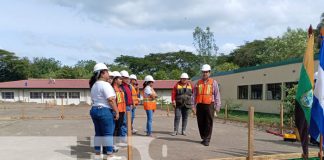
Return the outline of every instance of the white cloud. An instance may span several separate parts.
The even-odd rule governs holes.
[[[226,43],[224,44],[219,47],[219,49],[218,53],[221,53],[228,54],[232,51],[237,48],[237,45],[236,45],[232,43]]]

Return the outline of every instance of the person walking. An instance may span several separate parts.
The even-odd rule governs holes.
[[[134,123],[135,115],[136,108],[139,103],[139,99],[140,97],[138,84],[136,75],[132,74],[130,76],[130,84],[132,89],[132,93],[133,107],[131,110],[132,116],[131,118],[132,122],[132,133],[135,134],[137,133],[137,131],[134,127]]]
[[[155,81],[151,75],[147,75],[144,79],[143,90],[143,101],[144,109],[146,112],[147,116],[146,133],[147,136],[151,136],[152,138],[152,132],[153,114],[156,109],[156,101],[157,95],[153,88],[153,84]]]
[[[94,73],[89,82],[91,93],[92,106],[90,111],[90,115],[94,124],[95,132],[94,145],[96,156],[95,154],[95,159],[101,159],[101,146],[103,153],[109,160],[119,159],[122,157],[115,156],[113,153],[113,135],[115,127],[114,120],[119,120],[119,112],[115,101],[116,97],[114,90],[111,85],[107,82],[109,78],[108,68],[105,64],[101,63],[97,63],[94,67]]]
[[[178,130],[181,116],[182,118],[182,129],[180,133],[181,134],[185,136],[187,135],[186,132],[186,128],[188,119],[188,115],[190,111],[192,108],[192,102],[193,88],[192,84],[188,81],[189,77],[187,73],[182,73],[180,77],[180,81],[175,84],[172,91],[172,104],[175,112],[174,123],[174,130],[172,134],[172,136],[179,134]]]
[[[204,65],[203,65],[201,69],[202,73],[202,77],[196,84],[194,89],[193,100],[194,104],[193,109],[196,114],[197,118],[197,120],[200,136],[202,140],[201,144],[205,146],[209,146],[209,145],[211,138],[213,126],[214,111],[220,112],[221,103],[220,94],[217,81],[210,78],[210,73],[211,69],[210,65],[206,64]]]

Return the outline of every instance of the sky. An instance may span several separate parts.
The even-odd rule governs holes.
[[[193,42],[192,34],[196,26],[203,28],[210,27],[214,37],[220,53],[228,54],[234,49],[248,41],[279,36],[286,31],[288,27],[307,29],[311,23],[316,28],[323,12],[324,0],[318,0],[23,0],[0,0],[0,49],[11,51],[20,57],[39,57],[54,58],[66,65],[74,65],[80,60],[93,60],[100,62],[112,63],[117,56],[124,55],[141,57],[151,53],[162,53],[183,50],[196,52]]]

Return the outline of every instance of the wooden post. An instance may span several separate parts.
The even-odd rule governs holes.
[[[249,160],[253,160],[254,148],[254,143],[253,145],[254,139],[254,108],[255,107],[251,106],[249,108],[249,123],[248,128],[249,126],[248,131],[248,155],[247,159]]]
[[[228,104],[225,104],[225,120],[229,119],[228,118]]]
[[[320,138],[320,145],[319,143],[320,150],[318,156],[319,154],[319,159],[322,160],[323,156],[323,137],[321,133]]]
[[[63,121],[64,117],[64,105],[62,105],[61,108],[61,115],[60,117]]]
[[[281,135],[283,135],[283,131],[284,123],[283,124],[284,118],[284,112],[283,105],[281,102],[280,107],[280,131]]]
[[[127,111],[127,118],[126,116],[127,120],[127,138],[128,148],[127,146],[128,154],[128,160],[132,160],[133,159],[132,146],[132,134],[131,119],[131,112],[129,111]]]

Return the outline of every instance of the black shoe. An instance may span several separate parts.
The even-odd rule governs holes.
[[[209,146],[209,142],[210,141],[204,140],[200,143],[205,146]]]

